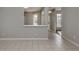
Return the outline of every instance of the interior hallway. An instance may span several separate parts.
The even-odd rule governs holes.
[[[53,33],[51,39],[47,40],[0,40],[0,51],[78,51],[79,49],[78,47],[67,41],[63,39],[61,39],[61,37],[57,34],[54,33],[54,35]]]

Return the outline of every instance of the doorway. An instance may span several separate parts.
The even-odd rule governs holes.
[[[61,32],[62,26],[61,24],[62,20],[62,15],[61,10],[58,10],[56,14],[57,18],[56,16],[57,20],[56,18],[57,21],[56,26],[56,33],[60,35],[63,35],[61,34],[62,30]]]
[[[61,32],[62,27],[61,23],[62,19],[62,16],[61,9],[57,9],[55,8],[51,10],[49,10],[49,17],[48,21],[49,19],[48,25],[49,23],[49,36],[51,39],[52,34],[55,33],[61,36],[62,34],[61,35],[62,30]]]

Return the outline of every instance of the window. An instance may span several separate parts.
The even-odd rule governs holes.
[[[38,17],[37,14],[34,14],[33,19],[33,25],[38,25],[37,20]]]
[[[61,24],[62,14],[57,14],[57,27],[61,27]]]

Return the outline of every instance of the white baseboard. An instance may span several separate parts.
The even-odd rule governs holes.
[[[48,40],[48,38],[0,38],[0,40]]]
[[[76,46],[79,47],[79,44],[75,42],[72,40],[71,40],[65,36],[62,36],[63,38]]]

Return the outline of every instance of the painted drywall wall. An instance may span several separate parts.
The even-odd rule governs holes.
[[[24,8],[20,7],[0,7],[0,38],[47,38],[48,36],[48,29],[47,28],[49,27],[45,26],[24,26]]]
[[[50,30],[53,30],[51,31],[56,32],[56,28],[57,20],[56,11],[51,11],[53,12],[49,14],[50,18]]]
[[[41,13],[41,25],[44,25],[44,10],[42,8]]]
[[[24,21],[24,25],[33,25],[33,15],[35,14],[31,13],[26,13],[24,17],[25,17]]]
[[[70,40],[74,42],[79,43],[79,7],[66,7],[62,8],[62,33],[64,37],[68,38],[68,40]]]
[[[48,25],[48,18],[49,20],[48,14],[49,8],[48,7],[44,7],[41,12],[41,24],[44,25]]]

